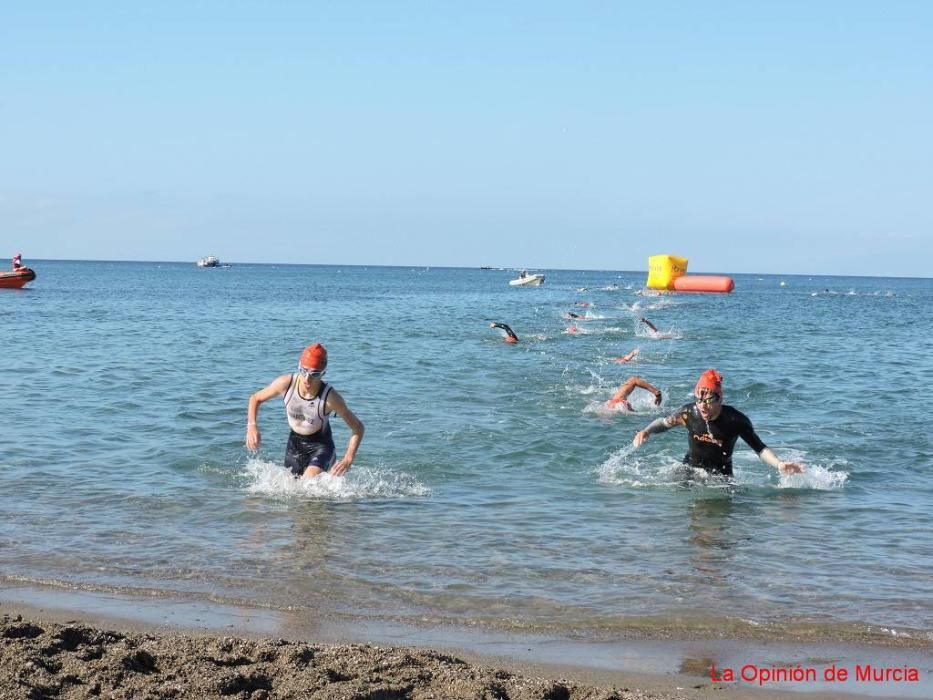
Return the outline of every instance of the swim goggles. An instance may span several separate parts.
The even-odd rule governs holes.
[[[703,397],[696,397],[696,403],[702,405],[710,405],[715,403],[719,403],[722,399],[721,395],[716,393],[705,394]]]
[[[300,375],[308,379],[317,378],[322,377],[325,373],[327,369],[321,370],[315,370],[303,367],[299,367],[298,372]]]

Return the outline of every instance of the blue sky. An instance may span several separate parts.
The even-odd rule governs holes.
[[[497,266],[646,270],[648,255],[669,252],[690,258],[690,271],[929,276],[933,235],[933,3],[923,2],[288,2],[89,2],[3,3],[0,11],[0,239],[9,255],[20,249],[26,257],[190,261],[209,253],[234,262]]]

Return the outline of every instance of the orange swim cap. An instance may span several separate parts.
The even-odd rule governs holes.
[[[709,369],[701,375],[694,389],[694,394],[698,397],[706,393],[715,393],[722,397],[722,375],[714,369]]]
[[[326,368],[327,364],[327,352],[323,345],[316,343],[316,344],[306,347],[301,356],[299,366],[313,370],[322,370]]]

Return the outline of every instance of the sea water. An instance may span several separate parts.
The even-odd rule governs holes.
[[[3,313],[0,482],[0,584],[202,600],[372,621],[431,622],[573,635],[754,633],[933,640],[933,449],[925,404],[933,373],[933,280],[919,279],[738,275],[730,295],[660,295],[644,289],[645,272],[548,270],[540,288],[509,288],[510,270],[333,266],[235,265],[228,269],[199,269],[193,264],[33,261],[39,278],[26,290],[0,292]],[[247,397],[282,373],[294,371],[303,347],[323,342],[330,357],[327,378],[367,427],[357,458],[347,477],[296,481],[281,468],[287,429],[280,399],[261,407],[262,450],[252,455],[244,448]],[[761,438],[782,458],[804,462],[805,474],[781,477],[739,440],[733,481],[686,474],[680,464],[688,444],[683,428],[656,435],[637,451],[630,445],[635,431],[687,402],[699,374],[712,366],[724,375],[726,402],[750,416]],[[618,385],[634,373],[662,389],[662,406],[640,389],[631,396],[634,414],[605,408]],[[509,323],[522,342],[508,346],[490,321]],[[335,417],[335,440],[342,456],[350,431]],[[640,354],[627,365],[613,361],[636,347]],[[571,324],[569,310],[589,317]]]

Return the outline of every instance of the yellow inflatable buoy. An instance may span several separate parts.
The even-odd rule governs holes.
[[[649,289],[664,290],[673,290],[674,280],[686,274],[688,263],[687,258],[664,254],[649,256],[649,272],[646,285]]]

